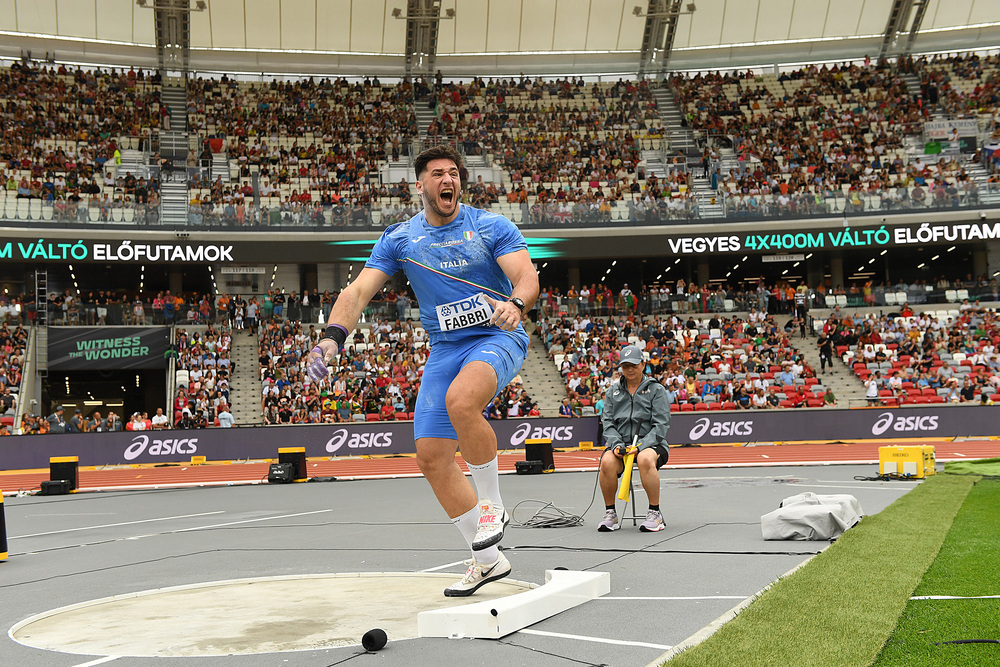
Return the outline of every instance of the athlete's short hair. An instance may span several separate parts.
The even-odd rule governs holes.
[[[452,161],[459,170],[463,186],[467,178],[467,173],[465,169],[462,157],[451,145],[441,144],[424,150],[416,158],[414,164],[416,178],[419,180],[422,176],[429,162],[438,159],[446,159]]]

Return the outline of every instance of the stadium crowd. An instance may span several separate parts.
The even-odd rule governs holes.
[[[965,300],[955,311],[914,312],[907,303],[896,316],[867,314],[846,315],[834,314],[823,324],[822,335],[828,337],[838,356],[853,369],[854,374],[865,384],[870,404],[968,403],[973,402],[992,404],[1000,399],[1000,364],[997,347],[1000,342],[1000,321],[996,312]]]
[[[224,326],[218,328],[209,323],[205,333],[195,332],[190,335],[182,328],[177,331],[173,352],[176,356],[177,380],[178,387],[173,406],[173,422],[177,428],[203,428],[209,425],[222,425],[230,403],[229,379],[233,369],[230,354],[232,343],[232,332]]]
[[[107,221],[121,218],[121,212],[127,208],[137,222],[153,222],[158,212],[158,179],[136,178],[132,173],[116,174],[117,166],[121,162],[120,143],[123,137],[149,144],[150,134],[160,128],[170,112],[160,104],[160,81],[158,73],[146,74],[142,70],[88,69],[17,63],[0,69],[0,113],[4,120],[0,138],[0,182],[3,200],[24,200],[24,211],[35,210],[35,217],[67,221]]]
[[[428,353],[426,331],[408,318],[404,320],[376,317],[369,327],[360,327],[350,336],[329,377],[318,383],[310,383],[302,370],[306,355],[315,345],[320,333],[316,326],[293,320],[285,321],[275,318],[262,326],[259,347],[261,406],[265,424],[350,422],[355,421],[384,421],[412,419],[421,377]],[[499,418],[527,415],[534,406],[517,378],[501,391],[502,413],[487,415]]]
[[[620,375],[617,366],[621,347],[630,344],[640,345],[647,355],[646,372],[667,387],[669,400],[680,410],[779,408],[804,406],[818,407],[836,400],[819,382],[815,372],[791,344],[789,339],[801,330],[795,317],[781,327],[773,317],[753,309],[747,317],[714,317],[699,323],[693,317],[625,315],[591,318],[586,314],[542,321],[538,332],[565,382],[569,409],[577,416],[601,410],[604,393]]]
[[[25,349],[28,337],[28,331],[18,323],[12,328],[5,320],[0,326],[0,435],[6,435],[11,433],[14,427],[15,413],[20,390]]]

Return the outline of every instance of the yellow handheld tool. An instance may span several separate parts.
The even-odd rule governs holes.
[[[631,479],[633,463],[637,450],[637,446],[638,436],[636,435],[633,440],[632,446],[627,451],[623,459],[624,467],[617,498],[621,500],[628,500],[631,483]]]

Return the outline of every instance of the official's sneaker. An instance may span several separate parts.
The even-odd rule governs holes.
[[[650,509],[647,514],[646,520],[640,525],[640,531],[645,532],[656,532],[664,529],[665,525],[660,511]]]
[[[510,518],[504,508],[496,506],[491,500],[481,500],[479,504],[480,514],[477,531],[472,544],[473,551],[479,551],[495,545],[502,540],[505,528],[510,523]]]
[[[618,517],[616,511],[613,509],[607,509],[604,517],[598,525],[598,532],[608,532],[616,530],[620,527]]]
[[[469,561],[470,565],[463,579],[444,590],[444,596],[449,597],[463,597],[471,595],[482,586],[487,583],[507,577],[511,571],[511,565],[502,552],[500,552],[496,561],[489,564],[478,563],[474,557]]]

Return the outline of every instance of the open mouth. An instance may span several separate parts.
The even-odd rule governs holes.
[[[440,194],[440,198],[442,202],[447,205],[452,204],[455,198],[455,192],[450,189],[443,189]]]

